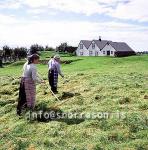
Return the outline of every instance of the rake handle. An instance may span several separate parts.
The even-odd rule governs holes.
[[[45,84],[48,88],[54,97],[59,101],[61,101],[59,99],[49,87],[47,84]]]

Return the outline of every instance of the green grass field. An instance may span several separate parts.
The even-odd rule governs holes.
[[[60,150],[148,150],[148,78],[148,55],[122,58],[102,57],[74,57],[62,54],[62,60],[66,61],[71,60],[71,64],[62,64],[62,69],[65,75],[65,78],[70,81],[63,85],[63,80],[59,77],[59,92],[58,97],[62,97],[63,92],[75,93],[75,96],[68,99],[66,103],[60,106],[61,111],[75,113],[86,113],[84,114],[93,113],[103,114],[106,112],[110,114],[108,118],[91,118],[87,117],[83,119],[67,119],[47,122],[29,121],[24,118],[25,117],[19,118],[16,114],[16,108],[18,96],[19,81],[22,71],[23,61],[8,65],[0,69],[0,139],[0,150]],[[42,85],[37,85],[37,98],[36,105],[37,107],[44,106],[49,107],[55,104],[59,104],[51,94],[48,88]],[[37,66],[39,72],[47,83],[47,65],[41,64]],[[41,60],[48,60],[52,53],[47,52],[42,54]],[[123,114],[119,119],[118,114],[119,112]],[[64,97],[62,101],[65,101]]]

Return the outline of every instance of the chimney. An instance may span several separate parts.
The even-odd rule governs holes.
[[[99,36],[99,41],[101,41],[101,36]]]

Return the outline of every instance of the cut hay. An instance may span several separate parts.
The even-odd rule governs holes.
[[[74,97],[76,95],[73,93],[67,92],[63,92],[61,97],[60,98],[61,100]]]
[[[14,85],[18,85],[20,82],[20,80],[18,79],[14,79],[16,80],[13,80],[11,84]]]
[[[71,98],[75,96],[80,96],[81,94],[77,92],[75,93],[68,92],[64,92],[61,94],[63,95],[58,98],[62,100],[66,99]]]
[[[13,93],[13,92],[10,88],[6,87],[2,87],[1,91],[0,89],[0,94],[3,95],[12,95]]]
[[[0,106],[4,106],[8,104],[14,104],[15,102],[15,100],[0,100]]]

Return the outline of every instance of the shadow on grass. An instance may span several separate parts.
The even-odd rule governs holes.
[[[63,92],[61,96],[58,98],[62,101],[65,100],[69,98],[71,98],[75,96],[75,93],[67,92]]]
[[[81,123],[85,121],[85,119],[74,117],[70,116],[72,115],[65,112],[63,112],[60,108],[54,107],[48,107],[47,104],[43,103],[39,103],[41,104],[38,104],[33,112],[30,112],[29,119],[32,123],[33,122],[35,121],[49,123],[47,122],[54,121],[63,122],[67,124],[68,125],[80,124]]]

